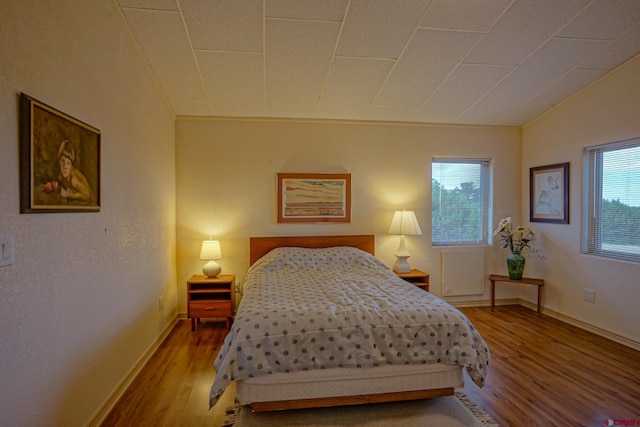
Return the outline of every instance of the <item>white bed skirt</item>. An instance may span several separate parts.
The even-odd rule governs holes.
[[[436,389],[451,387],[461,389],[464,385],[463,369],[460,365],[444,364],[425,364],[423,365],[389,365],[372,368],[338,368],[275,374],[241,380],[236,382],[236,400],[242,405],[260,402],[267,402],[358,395]]]

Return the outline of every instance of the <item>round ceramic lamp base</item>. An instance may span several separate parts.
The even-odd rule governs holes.
[[[393,266],[393,270],[398,273],[407,273],[411,271],[411,267],[408,262],[408,260],[409,256],[404,256],[396,255],[397,259]]]
[[[209,278],[213,278],[218,276],[221,271],[221,267],[216,261],[212,260],[208,262],[207,263],[203,268],[203,274]]]

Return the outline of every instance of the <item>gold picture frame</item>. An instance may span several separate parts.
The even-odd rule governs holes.
[[[351,174],[284,173],[277,173],[277,223],[340,222],[351,222]]]
[[[96,212],[100,210],[100,152],[101,134],[99,130],[21,92],[19,101],[20,125],[20,213],[76,212]]]

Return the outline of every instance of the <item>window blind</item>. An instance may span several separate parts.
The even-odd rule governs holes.
[[[590,254],[624,260],[640,262],[640,138],[587,148],[585,154],[585,188],[588,194],[585,198],[586,226],[584,230],[583,251]]]

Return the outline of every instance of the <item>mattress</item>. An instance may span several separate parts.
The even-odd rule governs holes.
[[[429,365],[405,365],[399,366],[389,365],[376,368],[353,369],[343,368],[295,372],[286,374],[280,373],[237,381],[236,386],[236,401],[243,405],[260,402],[323,398],[328,396],[335,397],[398,392],[439,388],[461,388],[464,384],[462,367],[450,364],[433,364]]]

